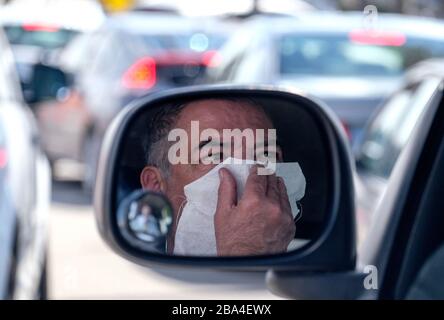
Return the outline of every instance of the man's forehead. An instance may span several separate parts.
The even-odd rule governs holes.
[[[231,100],[217,99],[210,99],[206,100],[201,100],[189,103],[180,114],[177,123],[177,127],[185,128],[189,128],[192,121],[199,121],[199,126],[200,130],[211,128],[218,130],[240,128],[238,129],[251,128],[273,128],[272,124],[270,120],[262,109],[248,102]]]

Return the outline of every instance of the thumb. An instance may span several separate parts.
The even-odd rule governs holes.
[[[222,210],[229,209],[236,205],[237,203],[236,182],[230,171],[224,168],[220,168],[219,173],[220,183],[218,191],[218,201],[217,208]]]

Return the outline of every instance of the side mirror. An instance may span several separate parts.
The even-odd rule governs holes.
[[[136,263],[146,266],[153,266],[157,264],[233,269],[316,271],[323,272],[351,270],[355,267],[356,252],[352,160],[346,137],[337,118],[323,104],[297,92],[276,89],[268,87],[197,86],[172,90],[143,97],[124,108],[109,127],[103,143],[99,162],[94,201],[96,219],[101,236],[116,253]],[[229,184],[222,173],[223,193],[219,175],[222,168],[234,178]],[[223,251],[225,241],[229,243],[239,251]],[[242,134],[239,141],[235,134],[226,139],[225,132]],[[131,227],[130,222],[138,217],[142,222]],[[243,222],[236,226],[235,218]],[[199,127],[193,133],[196,123]]]
[[[29,83],[24,86],[24,96],[27,103],[34,104],[48,100],[63,99],[68,94],[70,86],[72,85],[71,76],[59,69],[55,67],[39,63],[34,65]]]

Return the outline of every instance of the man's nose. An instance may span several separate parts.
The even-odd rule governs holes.
[[[254,146],[249,146],[245,143],[243,143],[242,146],[241,146],[237,148],[233,148],[233,153],[230,155],[234,158],[237,158],[249,160],[255,160],[255,150]]]

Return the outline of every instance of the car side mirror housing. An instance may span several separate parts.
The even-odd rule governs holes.
[[[94,203],[96,221],[102,238],[118,254],[131,261],[144,266],[161,265],[234,269],[316,271],[322,272],[351,270],[355,269],[356,251],[354,205],[353,168],[352,159],[346,136],[336,116],[322,103],[300,92],[270,87],[206,86],[196,86],[167,91],[146,96],[135,101],[122,110],[109,127],[102,145],[95,188]],[[165,119],[157,116],[169,113],[198,119],[199,115],[191,116],[192,112],[204,112],[211,110],[202,120],[201,125],[209,119],[221,124],[225,113],[237,111],[232,119],[224,124],[248,123],[261,129],[256,112],[266,114],[277,133],[281,153],[278,157],[275,175],[279,176],[279,167],[289,168],[281,180],[287,187],[289,202],[296,226],[293,242],[299,244],[279,251],[268,252],[259,250],[252,254],[228,256],[219,254],[218,250],[208,245],[210,251],[176,250],[181,246],[185,248],[188,243],[178,243],[184,239],[194,239],[183,231],[201,224],[200,218],[193,223],[185,222],[199,210],[185,210],[184,206],[194,201],[189,198],[190,183],[184,188],[187,201],[178,203],[170,191],[160,197],[153,190],[157,185],[152,183],[153,161],[163,158],[152,147],[146,148],[146,141],[153,143],[155,134],[148,123],[158,127]],[[230,156],[225,156],[220,163],[206,167],[200,162],[191,168],[203,168],[196,181],[205,181],[205,191],[196,195],[204,202],[215,197],[213,183],[219,183],[211,177],[213,171],[226,164]],[[217,224],[210,217],[206,234],[214,234]],[[304,192],[297,198],[292,197],[302,185]],[[168,237],[175,239],[174,248],[169,247]],[[301,180],[303,175],[303,184],[294,182]],[[175,173],[170,171],[169,180]],[[174,105],[181,110],[175,112]],[[288,189],[297,190],[293,194]],[[243,198],[239,195],[238,204]],[[258,163],[256,156],[252,161]]]

